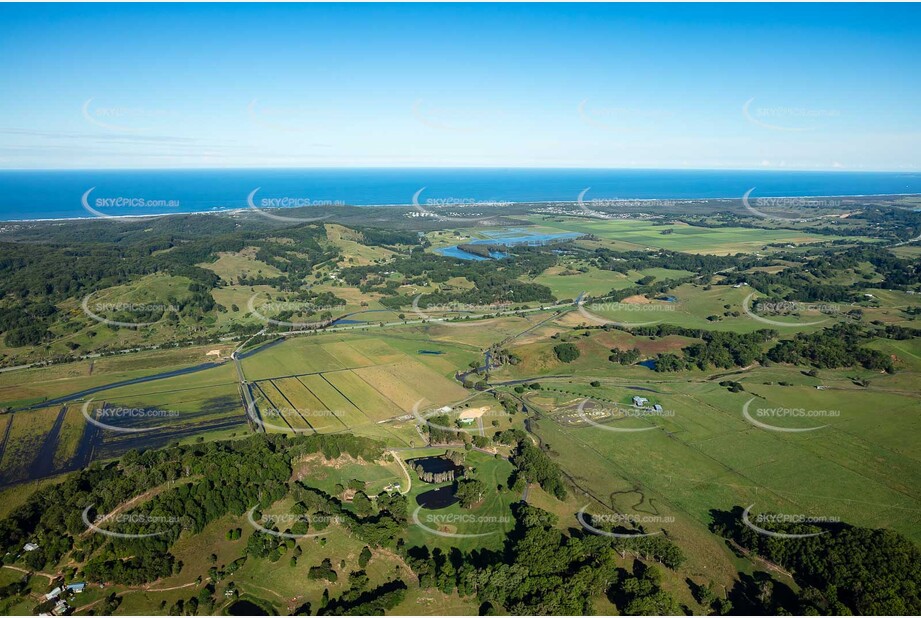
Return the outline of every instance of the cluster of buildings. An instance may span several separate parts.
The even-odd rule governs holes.
[[[45,602],[56,601],[55,605],[50,612],[39,614],[45,616],[60,616],[67,615],[72,608],[64,597],[69,594],[82,593],[87,585],[83,582],[79,582],[56,587],[44,596]]]

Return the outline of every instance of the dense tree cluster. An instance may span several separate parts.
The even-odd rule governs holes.
[[[792,572],[795,580],[802,589],[798,597],[798,606],[783,608],[793,614],[921,615],[921,550],[908,539],[891,530],[860,528],[838,523],[776,523],[769,526],[772,531],[787,534],[822,534],[805,538],[777,538],[758,533],[743,523],[741,506],[730,512],[714,511],[713,531],[723,536]]]
[[[138,584],[171,574],[179,565],[168,550],[184,529],[196,533],[210,522],[228,513],[240,516],[256,505],[264,508],[287,493],[292,459],[313,452],[336,458],[344,453],[371,461],[383,456],[383,446],[373,440],[342,434],[286,438],[282,436],[258,435],[241,440],[178,446],[144,452],[130,451],[119,462],[102,466],[96,464],[34,493],[29,500],[0,522],[0,550],[15,558],[25,542],[36,542],[40,548],[24,555],[32,569],[53,568],[70,552],[88,580]],[[111,520],[98,518],[152,487],[162,489],[140,505],[126,512],[126,517]],[[158,534],[142,538],[115,538],[87,532],[84,516],[104,529],[128,534]],[[405,516],[405,505],[392,505],[393,509]]]
[[[539,448],[533,445],[530,440],[524,440],[519,443],[511,461],[516,468],[516,475],[528,483],[537,483],[546,491],[561,500],[565,499],[567,491],[562,478],[562,473],[558,465],[545,453]]]
[[[422,295],[418,302],[420,307],[447,306],[458,303],[470,305],[487,305],[495,303],[551,302],[555,299],[549,288],[539,284],[520,281],[521,276],[536,276],[557,262],[557,256],[546,248],[532,247],[514,247],[509,249],[509,257],[501,260],[469,261],[416,251],[407,257],[400,257],[388,263],[343,269],[340,276],[348,284],[357,286],[364,291],[382,293],[388,296],[381,301],[387,306],[395,308],[411,305],[414,297],[399,295],[398,288],[403,285],[427,285],[431,283],[444,283],[455,277],[464,277],[474,283],[474,289],[459,292],[437,291]],[[403,279],[396,280],[391,277],[392,272],[399,273]]]
[[[190,215],[163,218],[147,222],[87,223],[67,228],[67,233],[52,227],[43,227],[41,236],[33,240],[31,234],[23,233],[31,242],[0,242],[0,298],[13,298],[16,302],[0,309],[0,330],[10,346],[37,345],[49,338],[48,330],[55,320],[54,304],[69,298],[79,299],[92,292],[125,284],[145,275],[162,273],[190,279],[187,295],[168,299],[182,317],[198,319],[216,309],[211,290],[221,285],[220,278],[213,272],[197,265],[215,260],[218,252],[237,252],[248,246],[258,247],[257,257],[282,271],[282,276],[261,281],[285,289],[298,289],[315,266],[338,256],[338,249],[326,242],[323,226],[303,225],[274,231],[269,238],[259,225],[241,232],[232,221],[216,217]],[[135,314],[122,321],[136,322],[144,318]]]
[[[447,594],[456,592],[463,597],[475,596],[481,604],[481,613],[504,613],[526,615],[591,615],[594,597],[605,592],[614,597],[625,577],[619,574],[615,561],[623,549],[621,540],[606,536],[577,534],[568,536],[556,527],[556,516],[529,505],[520,502],[513,508],[517,526],[509,535],[502,551],[479,550],[472,553],[464,553],[454,547],[447,553],[438,548],[414,547],[405,550],[406,560],[419,578],[419,585],[424,589],[436,588]]]
[[[556,356],[560,362],[569,363],[577,359],[581,355],[579,350],[573,343],[561,343],[554,346],[553,349]]]
[[[780,341],[766,354],[771,361],[803,365],[811,365],[820,369],[826,368],[849,367],[859,365],[869,370],[894,371],[892,359],[882,352],[865,347],[860,344],[866,341],[867,332],[859,326],[851,324],[840,324],[817,333],[808,334],[800,333],[791,340]]]

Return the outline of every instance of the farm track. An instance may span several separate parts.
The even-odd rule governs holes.
[[[2,564],[1,566],[21,573],[42,576],[48,578],[49,584],[55,580],[59,575],[54,575],[47,573],[39,571],[33,571],[23,568],[12,565]]]
[[[150,489],[118,505],[107,514],[104,519],[109,519],[131,508],[179,485],[188,483],[201,478],[201,476],[192,476],[183,478],[179,481],[171,481]],[[90,527],[80,534],[84,537],[94,532]],[[152,582],[149,586],[156,582]]]

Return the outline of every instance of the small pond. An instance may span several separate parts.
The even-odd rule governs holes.
[[[410,459],[406,462],[413,471],[418,467],[421,466],[424,472],[436,474],[449,471],[462,469],[462,467],[455,464],[450,460],[444,457],[437,456],[426,457]]]
[[[426,509],[434,510],[448,507],[460,501],[455,494],[455,485],[451,484],[427,491],[417,496],[416,500],[419,505]]]

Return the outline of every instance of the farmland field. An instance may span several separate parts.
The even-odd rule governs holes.
[[[709,508],[756,502],[766,509],[795,509],[815,515],[834,516],[863,525],[891,527],[918,538],[914,506],[919,498],[916,488],[904,482],[920,473],[908,436],[921,429],[921,415],[913,398],[888,395],[886,410],[873,408],[879,394],[855,391],[817,391],[811,387],[796,388],[758,385],[754,380],[745,393],[731,394],[712,384],[661,384],[657,401],[675,414],[653,420],[633,419],[631,427],[656,426],[654,430],[635,433],[618,433],[591,426],[567,427],[548,419],[539,423],[538,436],[554,445],[563,460],[577,455],[582,463],[567,465],[607,502],[611,491],[609,484],[589,471],[613,468],[629,484],[642,488],[643,500],[654,499],[697,520],[702,526],[710,520]],[[758,397],[758,408],[804,408],[839,412],[823,429],[803,434],[777,433],[748,424],[742,414],[744,403],[752,397]],[[792,418],[776,422],[784,427],[805,428],[818,425],[814,419]],[[613,398],[618,400],[638,392],[625,385]],[[641,508],[642,501],[632,505],[610,503],[620,508]],[[853,460],[853,453],[862,453],[859,463]],[[589,397],[592,389],[581,389]]]
[[[548,221],[541,218],[539,222],[544,226],[561,230],[595,235],[622,244],[624,249],[643,250],[650,246],[675,251],[726,255],[741,252],[761,251],[767,244],[774,243],[800,244],[836,238],[828,235],[819,236],[797,231],[742,228],[705,228],[690,226],[672,226],[670,234],[662,235],[663,228],[644,221],[625,220],[591,221],[572,219],[561,221]]]

